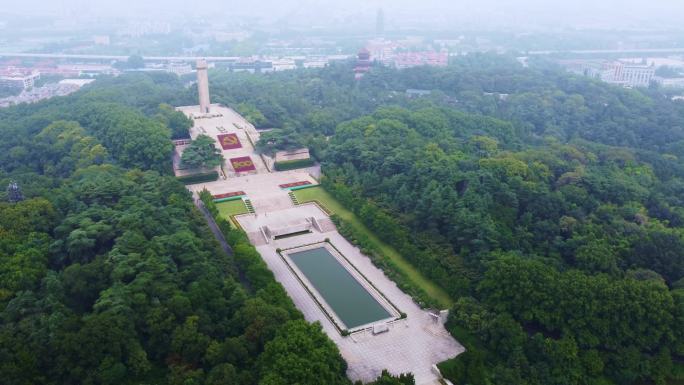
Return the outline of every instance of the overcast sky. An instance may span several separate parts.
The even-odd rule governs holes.
[[[81,15],[110,15],[143,17],[149,19],[157,17],[210,15],[214,17],[229,17],[239,15],[248,15],[270,20],[291,20],[293,24],[342,20],[349,16],[374,17],[377,8],[384,8],[388,27],[401,27],[403,23],[421,21],[428,25],[451,25],[472,28],[480,25],[486,28],[501,26],[506,27],[517,26],[524,30],[524,26],[587,27],[649,28],[668,27],[682,27],[684,16],[684,0],[259,0],[253,1],[235,0],[14,0],[0,0],[0,12],[24,13],[63,14],[67,11]]]

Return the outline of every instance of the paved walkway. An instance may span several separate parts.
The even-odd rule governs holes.
[[[239,156],[250,156],[256,165],[256,170],[249,173],[237,173],[225,166],[227,178],[212,182],[187,186],[194,193],[207,189],[213,195],[244,191],[255,210],[255,214],[247,214],[236,217],[271,270],[309,322],[320,321],[326,333],[337,345],[348,366],[347,374],[352,380],[371,381],[378,377],[384,368],[395,374],[413,372],[417,385],[439,385],[437,374],[433,372],[432,365],[461,354],[465,349],[427,312],[422,310],[358,249],[341,236],[326,213],[314,204],[293,205],[286,189],[281,189],[279,185],[307,181],[315,185],[320,175],[320,167],[282,172],[271,172],[255,153],[248,137],[255,143],[259,134],[244,118],[228,108],[212,106],[212,112],[221,116],[196,119],[192,134],[193,139],[202,132],[214,137],[226,133],[236,133],[243,144],[241,149],[223,151],[226,159]],[[366,331],[343,337],[276,252],[277,248],[290,248],[323,241],[327,239],[388,299],[402,312],[407,315],[406,319],[388,323],[389,331],[378,335]],[[225,251],[232,256],[232,251],[215,223],[201,203],[196,202],[207,219],[212,231]],[[292,233],[308,227],[313,233],[273,241],[272,235]],[[178,108],[188,115],[199,114],[198,106]]]
[[[210,229],[219,243],[221,247],[228,256],[233,256],[233,250],[227,242],[223,234],[212,216],[201,200],[193,198],[196,206],[204,216]]]
[[[342,355],[348,364],[348,375],[352,380],[371,381],[379,376],[382,370],[386,369],[395,374],[410,372],[414,374],[418,385],[439,384],[438,377],[432,370],[432,365],[456,356],[464,351],[463,347],[428,313],[415,304],[411,297],[404,293],[356,247],[352,245],[333,228],[329,232],[321,233],[316,231],[311,234],[277,240],[256,247],[259,252],[308,321],[319,321],[328,335],[338,346]],[[407,318],[390,324],[390,332],[374,335],[369,331],[345,337],[342,336],[276,252],[277,248],[289,248],[324,241],[327,237],[354,266],[360,270],[400,311],[407,314]],[[243,215],[237,219],[244,228],[254,229],[268,224],[271,217],[277,226],[289,218],[304,218],[313,216],[325,220],[329,220],[324,212],[312,205],[303,205],[289,209],[270,213],[266,216]]]

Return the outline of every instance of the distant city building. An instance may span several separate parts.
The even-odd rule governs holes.
[[[33,70],[20,69],[11,67],[4,70],[0,70],[0,86],[9,88],[25,90],[33,88],[36,80],[40,79],[40,72]]]
[[[270,61],[264,61],[256,59],[250,58],[246,58],[231,64],[229,67],[232,72],[266,73],[274,71],[274,64]],[[280,68],[283,69],[291,69],[289,68]]]
[[[668,88],[684,88],[684,77],[672,78],[654,77],[654,81],[663,87]]]
[[[619,75],[618,82],[624,82],[628,85],[634,87],[648,87],[655,76],[655,69],[653,66],[637,65],[618,65],[616,71]]]
[[[327,66],[328,65],[328,61],[326,58],[322,57],[323,58],[312,58],[306,59],[302,61],[302,67],[307,68],[323,68]]]
[[[297,65],[294,59],[288,58],[282,58],[284,59],[279,59],[271,61],[273,70],[275,71],[292,70],[297,68]]]
[[[191,65],[185,62],[170,62],[167,66],[166,70],[171,73],[173,73],[179,76],[191,73],[193,72]]]
[[[387,66],[395,67],[400,69],[426,65],[429,66],[447,66],[449,55],[448,50],[444,49],[438,51],[434,50],[416,50],[410,51],[409,48],[421,43],[410,39],[406,39],[402,41],[392,41],[381,38],[377,38],[368,41],[366,49],[370,52],[371,60]]]
[[[0,99],[0,108],[3,108],[23,103],[32,103],[58,96],[64,96],[72,93],[78,90],[82,86],[94,80],[92,79],[66,79],[56,83],[47,84],[41,87],[34,87],[28,90],[24,90],[20,95],[7,97]]]
[[[103,75],[115,75],[119,74],[119,71],[110,65],[90,64],[61,64],[54,68],[41,70],[45,73],[52,73],[57,75],[74,77],[87,76],[93,77]]]
[[[431,66],[446,67],[448,64],[448,52],[445,50],[439,52],[433,51],[411,52],[396,54],[392,60],[394,66],[400,69],[421,66]]]
[[[379,62],[386,65],[391,65],[393,57],[395,52],[400,46],[395,42],[381,38],[368,41],[367,45],[367,49],[370,51],[372,60]]]
[[[567,69],[573,72],[580,73],[591,78],[598,79],[611,84],[621,85],[627,87],[648,87],[654,79],[655,75],[655,67],[652,65],[647,65],[631,63],[626,63],[619,61],[603,62],[605,61],[568,61],[564,63]]]

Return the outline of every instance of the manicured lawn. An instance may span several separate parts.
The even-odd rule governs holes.
[[[249,213],[242,199],[237,199],[239,200],[228,201],[215,204],[218,209],[221,216],[225,218],[230,222],[233,227],[236,227],[231,218],[232,216],[237,215]]]
[[[300,203],[316,201],[332,212],[348,222],[358,230],[366,233],[371,241],[382,253],[392,260],[397,267],[403,273],[412,281],[421,288],[432,298],[440,303],[442,307],[446,309],[451,308],[453,302],[446,292],[427,278],[391,246],[381,240],[373,233],[357,218],[355,214],[345,208],[333,197],[321,187],[315,187],[294,191],[294,193]]]

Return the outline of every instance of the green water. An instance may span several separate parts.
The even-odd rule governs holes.
[[[323,297],[327,303],[344,323],[349,330],[365,324],[387,318],[391,316],[378,302],[340,263],[325,247],[289,254],[290,258]]]

